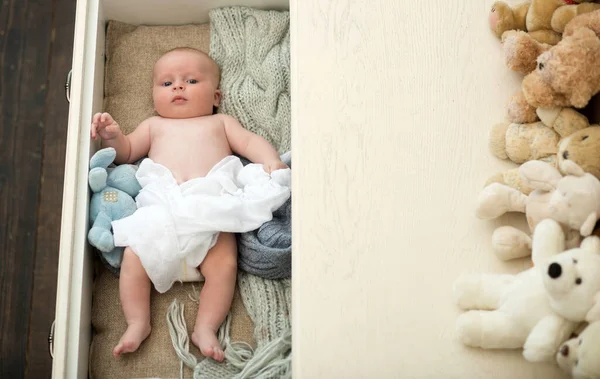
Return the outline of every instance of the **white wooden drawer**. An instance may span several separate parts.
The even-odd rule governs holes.
[[[92,264],[94,253],[87,242],[89,190],[87,182],[89,157],[99,148],[89,137],[89,126],[92,114],[101,110],[103,101],[105,29],[107,20],[115,20],[135,24],[157,25],[162,24],[171,25],[208,22],[208,13],[211,8],[229,5],[245,5],[264,9],[289,10],[288,0],[212,0],[206,1],[182,0],[77,0],[72,69],[70,81],[70,98],[60,245],[55,324],[53,335],[53,378],[86,378],[88,373],[88,359],[91,334]]]
[[[493,228],[514,220],[519,227],[526,225],[517,217],[507,217],[494,223],[475,219],[474,200],[489,175],[513,166],[493,158],[486,145],[491,125],[503,120],[506,101],[518,87],[521,79],[505,67],[499,43],[487,27],[487,14],[493,1],[379,0],[290,0],[292,83],[292,148],[294,156],[293,185],[293,378],[566,378],[556,366],[527,364],[518,350],[507,352],[465,349],[456,339],[454,325],[459,311],[452,301],[452,282],[462,271],[515,273],[528,266],[525,262],[500,263],[489,248]],[[61,234],[54,354],[53,378],[86,378],[88,366],[93,253],[86,243],[88,195],[88,161],[95,148],[89,139],[89,120],[102,104],[104,61],[104,27],[107,19],[146,24],[180,24],[207,21],[209,8],[226,5],[244,5],[274,9],[288,9],[288,0],[79,0],[77,6]]]

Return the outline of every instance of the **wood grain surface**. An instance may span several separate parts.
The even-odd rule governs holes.
[[[55,316],[55,308],[59,244],[67,128],[67,120],[69,104],[64,94],[65,79],[71,67],[76,0],[53,0],[54,13],[52,35],[52,47],[49,65],[48,86],[48,95],[45,101],[42,169],[41,173],[35,260],[29,334],[28,338],[26,378],[34,379],[48,377],[52,367],[52,360],[45,342]]]
[[[526,259],[507,263],[499,261],[490,249],[493,228],[508,224],[527,230],[523,218],[513,215],[490,222],[477,219],[474,214],[475,198],[490,175],[515,165],[495,159],[488,149],[488,134],[493,124],[504,120],[506,101],[518,89],[521,77],[505,68],[499,40],[492,34],[486,22],[493,0],[470,2],[459,0],[433,1],[379,1],[304,0],[292,2],[293,136],[294,185],[293,262],[294,378],[566,378],[556,366],[526,363],[520,351],[488,351],[466,348],[456,339],[455,322],[460,312],[452,300],[452,282],[463,272],[515,273],[530,266]]]

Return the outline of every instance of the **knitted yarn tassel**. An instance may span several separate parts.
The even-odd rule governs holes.
[[[291,329],[287,329],[283,335],[270,342],[261,348],[257,349],[252,359],[248,361],[239,374],[234,377],[235,379],[248,378],[257,378],[261,379],[274,378],[287,378],[291,379]]]
[[[199,362],[189,351],[189,339],[184,318],[184,306],[176,300],[170,305],[167,315],[167,322],[172,342],[176,353],[181,361],[180,378],[183,379],[183,364],[194,370],[194,379],[215,378],[218,367],[209,367],[215,365],[226,365],[230,374],[218,377],[238,379],[247,378],[265,379],[270,378],[291,378],[291,329],[287,330],[283,335],[261,347],[253,355],[251,346],[243,342],[230,342],[231,313],[229,313],[218,334],[219,341],[224,348],[225,358],[225,363],[217,363],[209,358]]]
[[[180,364],[180,379],[183,379],[183,364],[185,363],[189,367],[193,369],[197,364],[197,360],[189,351],[189,338],[184,318],[184,306],[179,304],[175,299],[169,307],[167,314],[167,323],[169,330],[170,336],[176,352],[181,361]]]

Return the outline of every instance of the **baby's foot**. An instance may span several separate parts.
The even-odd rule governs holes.
[[[197,346],[205,357],[210,357],[219,362],[222,362],[224,359],[224,353],[214,331],[209,328],[198,327],[194,331],[192,335],[192,340],[193,344]]]
[[[130,353],[136,351],[140,345],[148,336],[150,334],[151,328],[150,324],[144,323],[137,324],[130,324],[117,345],[113,350],[113,355],[115,359],[118,359],[122,353]]]

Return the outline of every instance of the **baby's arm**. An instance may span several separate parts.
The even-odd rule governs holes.
[[[246,129],[234,118],[223,114],[224,129],[232,151],[246,158],[255,163],[263,164],[265,169],[269,173],[278,169],[289,168],[281,160],[278,153],[269,142],[262,137],[253,133]]]
[[[95,139],[99,136],[102,138],[104,147],[113,147],[117,154],[114,162],[118,164],[127,163],[132,163],[148,154],[150,146],[150,119],[143,121],[133,132],[126,136],[122,132],[119,126],[109,113],[98,113],[94,115],[91,127],[91,137]]]

